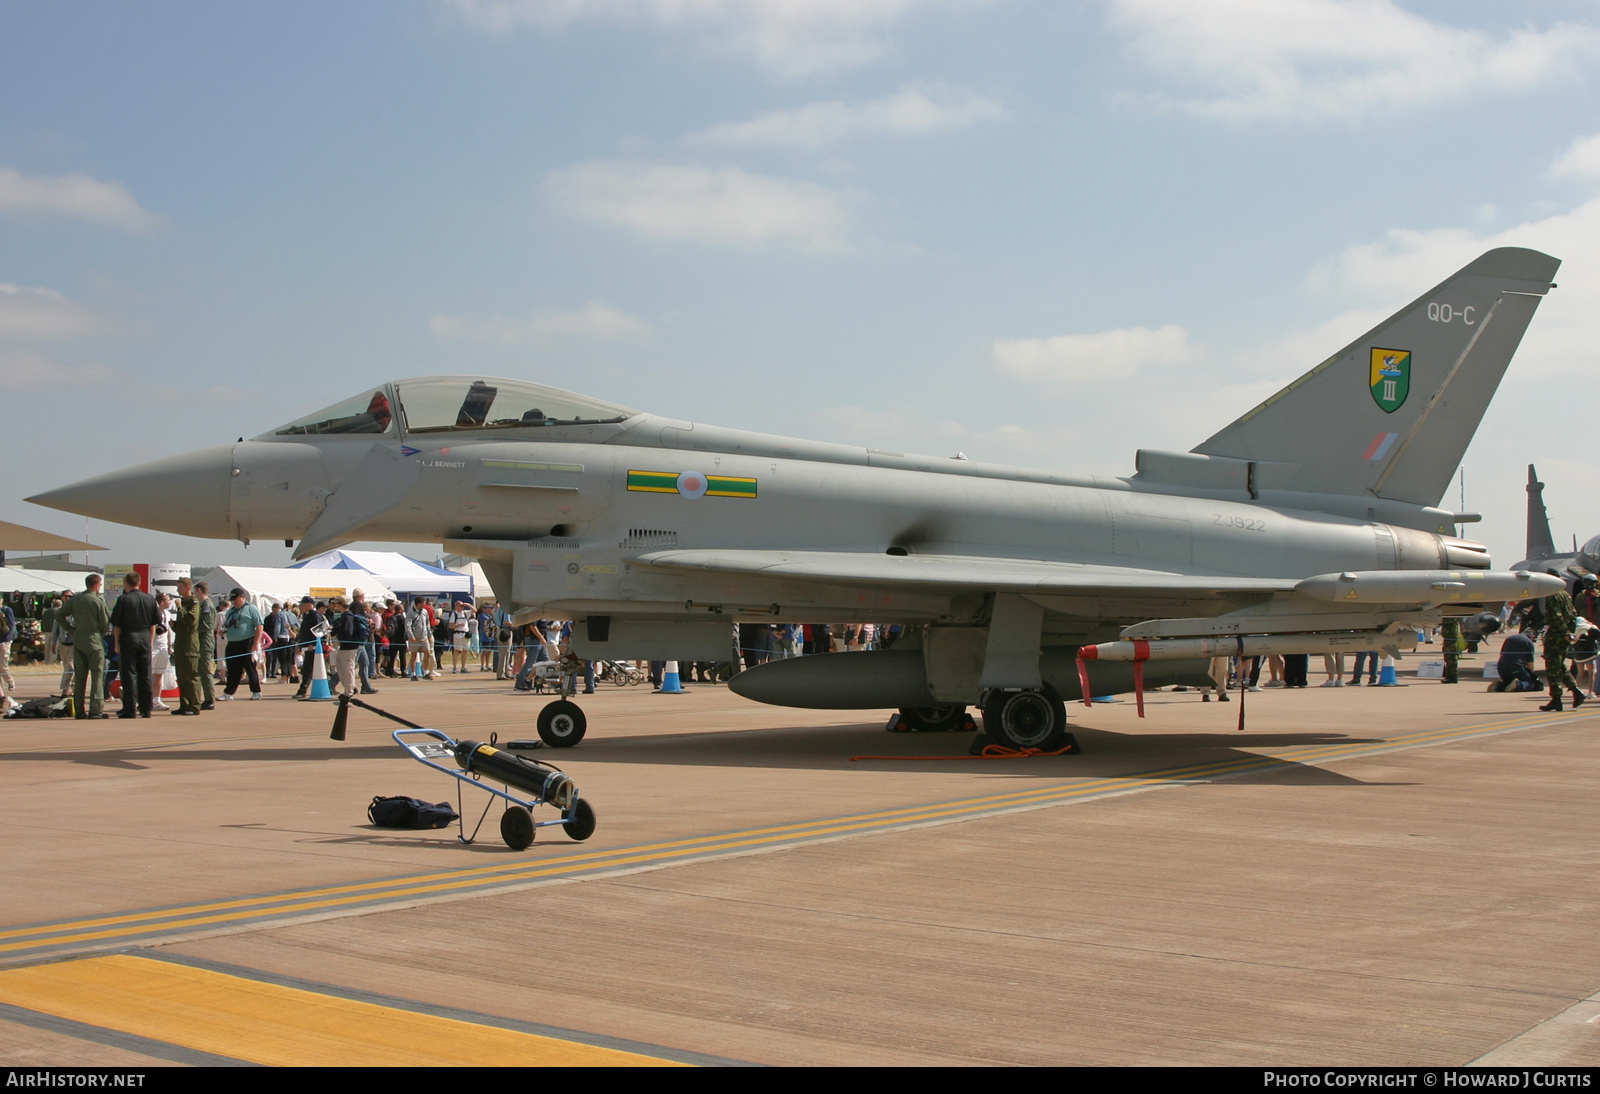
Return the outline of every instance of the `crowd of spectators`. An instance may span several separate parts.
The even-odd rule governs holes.
[[[592,693],[600,678],[648,679],[659,690],[667,663],[583,660],[573,654],[571,621],[540,619],[518,624],[492,601],[425,597],[369,603],[359,588],[350,596],[272,604],[264,616],[241,588],[212,604],[202,583],[196,587],[209,610],[199,612],[202,694],[197,701],[200,711],[232,698],[247,684],[251,698],[260,698],[264,679],[297,685],[296,698],[308,696],[319,645],[330,684],[346,694],[376,694],[375,679],[436,680],[446,674],[491,673],[519,691],[541,691],[544,684]],[[1600,581],[1589,575],[1580,580],[1573,596],[1506,606],[1502,617],[1509,630],[1499,654],[1494,690],[1540,690],[1534,667],[1537,640],[1544,635],[1546,658],[1562,662],[1556,678],[1581,703],[1595,684],[1595,662],[1600,652]],[[727,660],[678,662],[682,682],[717,682],[767,661],[826,653],[892,648],[901,635],[900,624],[813,624],[747,622],[731,624]],[[79,618],[99,619],[86,594],[104,605],[96,588],[43,602],[27,633],[37,633],[46,661],[60,661],[59,696],[78,695],[78,709],[100,709],[92,682],[75,679],[80,667],[94,659],[74,656]],[[1228,689],[1308,688],[1309,656],[1299,655],[1213,659],[1202,699],[1228,701]],[[164,590],[155,596],[156,619],[148,656],[153,710],[170,709],[161,699],[175,690],[180,603]],[[1355,652],[1352,674],[1346,680],[1344,654],[1323,656],[1324,688],[1376,684],[1381,653]],[[19,635],[19,621],[9,605],[0,609],[0,711],[12,708],[11,641]],[[108,696],[117,669],[117,642],[108,623],[101,638],[87,642],[110,660],[95,673]],[[1449,654],[1467,645],[1447,626],[1439,636]]]

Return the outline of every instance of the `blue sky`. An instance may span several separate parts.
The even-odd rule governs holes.
[[[379,4],[11,4],[0,11],[0,376],[12,470],[0,518],[81,536],[81,522],[19,499],[111,467],[255,434],[386,378],[462,370],[526,377],[677,417],[882,447],[1128,475],[1137,446],[1185,450],[1491,245],[1533,245],[1566,261],[1466,461],[1466,502],[1501,564],[1521,558],[1524,467],[1539,464],[1558,541],[1600,533],[1588,415],[1600,334],[1600,6],[1587,2],[1505,4],[1311,0],[1118,0],[1051,4],[1006,0],[468,0]],[[199,542],[96,523],[104,560],[282,561],[282,545]]]

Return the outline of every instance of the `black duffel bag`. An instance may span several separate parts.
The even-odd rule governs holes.
[[[447,827],[458,819],[458,813],[447,803],[428,803],[415,798],[400,796],[387,797],[375,796],[368,808],[368,817],[375,826],[389,828],[414,829],[437,829]]]

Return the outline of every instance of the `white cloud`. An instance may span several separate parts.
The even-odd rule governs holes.
[[[1319,285],[1357,295],[1380,291],[1394,298],[1395,305],[1405,302],[1491,248],[1504,246],[1531,247],[1567,261],[1557,276],[1558,287],[1546,297],[1520,348],[1513,369],[1522,378],[1565,376],[1588,383],[1600,372],[1600,275],[1586,256],[1600,253],[1600,196],[1572,210],[1485,235],[1458,228],[1429,230],[1393,229],[1377,242],[1350,247],[1317,271]]]
[[[649,337],[654,331],[649,324],[601,301],[591,301],[580,310],[537,313],[525,318],[494,316],[485,318],[434,316],[430,322],[430,329],[436,337],[509,345],[538,345],[560,337],[581,337],[602,340],[636,340]]]
[[[856,104],[834,101],[812,103],[797,109],[768,113],[744,122],[718,124],[685,138],[690,144],[736,145],[776,145],[815,150],[858,137],[892,134],[916,134],[966,127],[980,122],[1004,119],[1009,114],[999,102],[960,89],[921,83],[908,85],[892,95]]]
[[[1076,383],[1090,382],[1125,383],[1144,367],[1179,364],[1196,353],[1184,328],[1169,325],[1158,328],[1122,328],[1093,333],[1037,338],[995,339],[992,348],[993,365],[1001,372],[1024,379]]]
[[[1157,100],[1198,115],[1236,122],[1264,120],[1333,120],[1356,122],[1373,115],[1456,102],[1476,92],[1521,92],[1560,79],[1577,79],[1600,55],[1600,30],[1589,25],[1558,24],[1545,31],[1525,27],[1498,35],[1436,22],[1405,10],[1389,0],[1208,0],[1112,0],[1109,25],[1129,38],[1131,52],[1152,71],[1198,89],[1197,96]]]
[[[1575,140],[1568,150],[1551,165],[1548,174],[1553,179],[1571,178],[1590,179],[1600,179],[1600,133]]]
[[[706,34],[717,48],[748,57],[779,76],[796,77],[824,70],[856,66],[876,58],[889,48],[886,31],[917,7],[948,6],[961,0],[446,0],[469,23],[491,32],[505,33],[524,25],[551,31],[582,21],[688,29]]]
[[[850,223],[849,202],[841,192],[809,182],[758,175],[734,168],[714,168],[646,161],[591,161],[550,173],[541,188],[553,211],[626,228],[651,238],[740,246],[784,244],[815,252],[846,250],[845,236]]]
[[[1554,289],[1543,299],[1465,460],[1468,509],[1484,512],[1485,522],[1467,527],[1467,535],[1491,545],[1497,564],[1504,565],[1524,557],[1523,527],[1524,485],[1527,463],[1534,462],[1552,489],[1547,491],[1558,544],[1575,532],[1583,540],[1600,529],[1600,506],[1589,486],[1600,474],[1600,459],[1594,458],[1583,413],[1600,372],[1600,271],[1588,257],[1600,253],[1600,196],[1570,210],[1534,219],[1502,231],[1480,234],[1462,229],[1392,230],[1376,242],[1347,249],[1318,271],[1326,288],[1360,296],[1377,288],[1394,296],[1391,306],[1412,298],[1488,249],[1501,246],[1531,247],[1565,260]],[[1555,488],[1563,469],[1568,470],[1566,487]],[[1453,486],[1445,504],[1456,505],[1458,494]]]
[[[25,217],[60,216],[108,223],[135,232],[151,231],[159,222],[159,218],[143,209],[121,183],[99,181],[80,174],[60,176],[26,176],[12,168],[0,167],[0,214]]]
[[[117,374],[101,365],[63,362],[31,348],[0,345],[0,390],[23,391],[66,385],[80,387],[84,385],[106,383],[117,379]]]
[[[56,340],[73,338],[96,333],[103,324],[91,311],[52,289],[0,283],[0,338],[35,340]]]

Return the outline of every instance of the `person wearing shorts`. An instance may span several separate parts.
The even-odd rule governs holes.
[[[475,616],[470,607],[464,601],[456,600],[446,618],[451,632],[452,673],[467,673],[470,659],[471,628],[476,624]]]
[[[429,678],[433,676],[431,625],[430,618],[425,609],[425,600],[421,597],[416,597],[406,615],[408,660],[407,671],[410,679]]]

